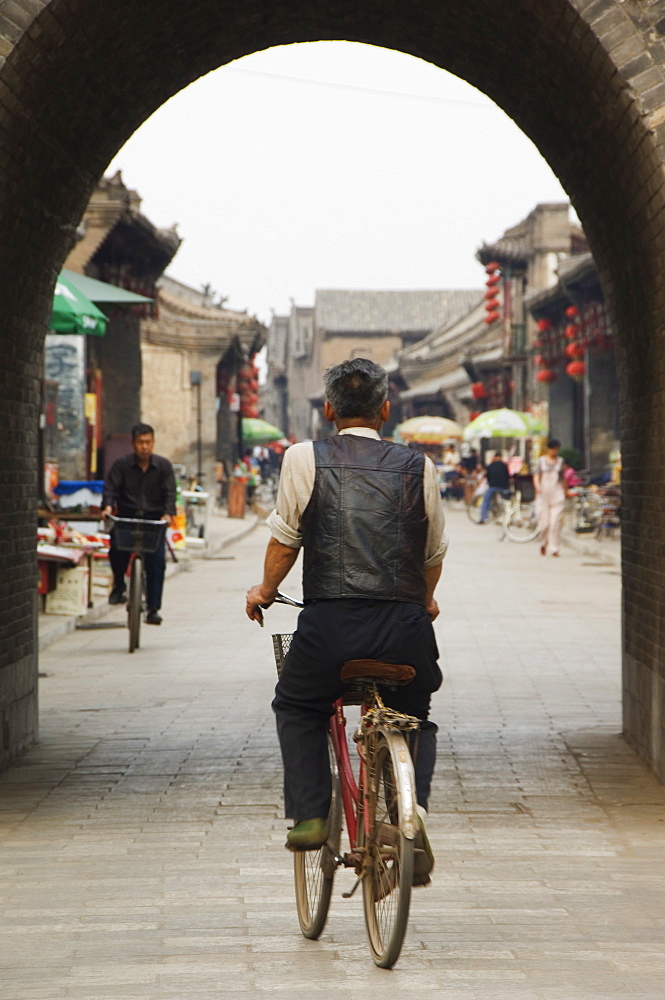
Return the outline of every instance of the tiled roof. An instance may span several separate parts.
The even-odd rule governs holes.
[[[504,261],[519,262],[526,262],[534,252],[529,239],[522,237],[517,238],[505,236],[491,244],[484,243],[477,253],[477,258],[481,263],[486,264],[491,260],[496,259],[500,262]]]
[[[319,329],[328,333],[369,333],[424,334],[462,314],[474,304],[481,293],[477,290],[394,290],[376,291],[354,290],[324,290],[316,291],[316,322]]]

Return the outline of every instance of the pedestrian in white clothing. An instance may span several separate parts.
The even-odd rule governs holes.
[[[539,458],[533,478],[536,495],[536,502],[541,554],[546,555],[548,548],[553,556],[559,556],[559,543],[562,519],[566,495],[566,491],[563,478],[564,466],[563,459],[558,456],[560,442],[553,438],[547,441],[547,453]]]

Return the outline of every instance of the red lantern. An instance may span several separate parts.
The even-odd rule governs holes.
[[[480,416],[481,411],[474,411],[469,414],[469,422],[473,421],[475,419],[479,416]]]
[[[569,318],[573,318],[579,315],[579,311],[577,306],[572,305],[567,307],[565,311],[565,315]]]
[[[542,369],[536,373],[536,380],[542,383],[550,383],[556,380],[558,374],[550,369]]]
[[[544,332],[550,329],[551,325],[550,321],[546,318],[542,318],[537,321],[537,327],[539,331]]]
[[[498,303],[495,299],[485,304],[485,308],[486,312],[490,313],[498,310]]]
[[[499,270],[501,266],[499,262],[494,261],[488,263],[485,268],[486,272],[489,274]]]
[[[486,283],[487,287],[497,285],[500,281],[500,274],[495,273],[490,275]]]
[[[570,324],[565,327],[565,337],[570,340],[576,338],[578,331],[578,327],[574,324]]]
[[[577,341],[572,341],[565,346],[565,352],[566,356],[572,359],[577,358],[582,358],[584,354],[585,348],[581,342]]]
[[[487,290],[483,297],[487,300],[494,300],[498,297],[499,289],[495,286]]]
[[[487,390],[482,382],[476,382],[471,385],[471,389],[472,395],[474,399],[483,399],[487,397]]]
[[[498,311],[495,310],[488,313],[485,318],[484,322],[489,325],[497,321],[500,315]]]
[[[584,377],[586,369],[585,363],[583,361],[575,360],[568,364],[565,370],[567,375],[577,381],[582,381]]]

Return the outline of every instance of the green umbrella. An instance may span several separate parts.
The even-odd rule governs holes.
[[[61,274],[56,283],[50,325],[50,330],[64,334],[88,334],[98,336],[104,336],[106,330],[107,318],[103,312],[78,290],[76,286]]]
[[[242,418],[242,434],[243,444],[260,445],[279,440],[285,437],[284,432],[273,425],[261,419],[255,418]]]
[[[532,436],[543,432],[542,424],[533,415],[505,408],[485,411],[466,426],[464,433],[464,437],[467,441],[473,438],[488,438],[499,437],[503,438]]]

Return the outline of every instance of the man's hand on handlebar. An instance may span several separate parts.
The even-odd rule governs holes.
[[[256,621],[262,626],[263,620],[262,606],[266,607],[273,603],[277,592],[264,590],[263,585],[255,585],[247,592],[246,599],[246,613],[249,619]]]

